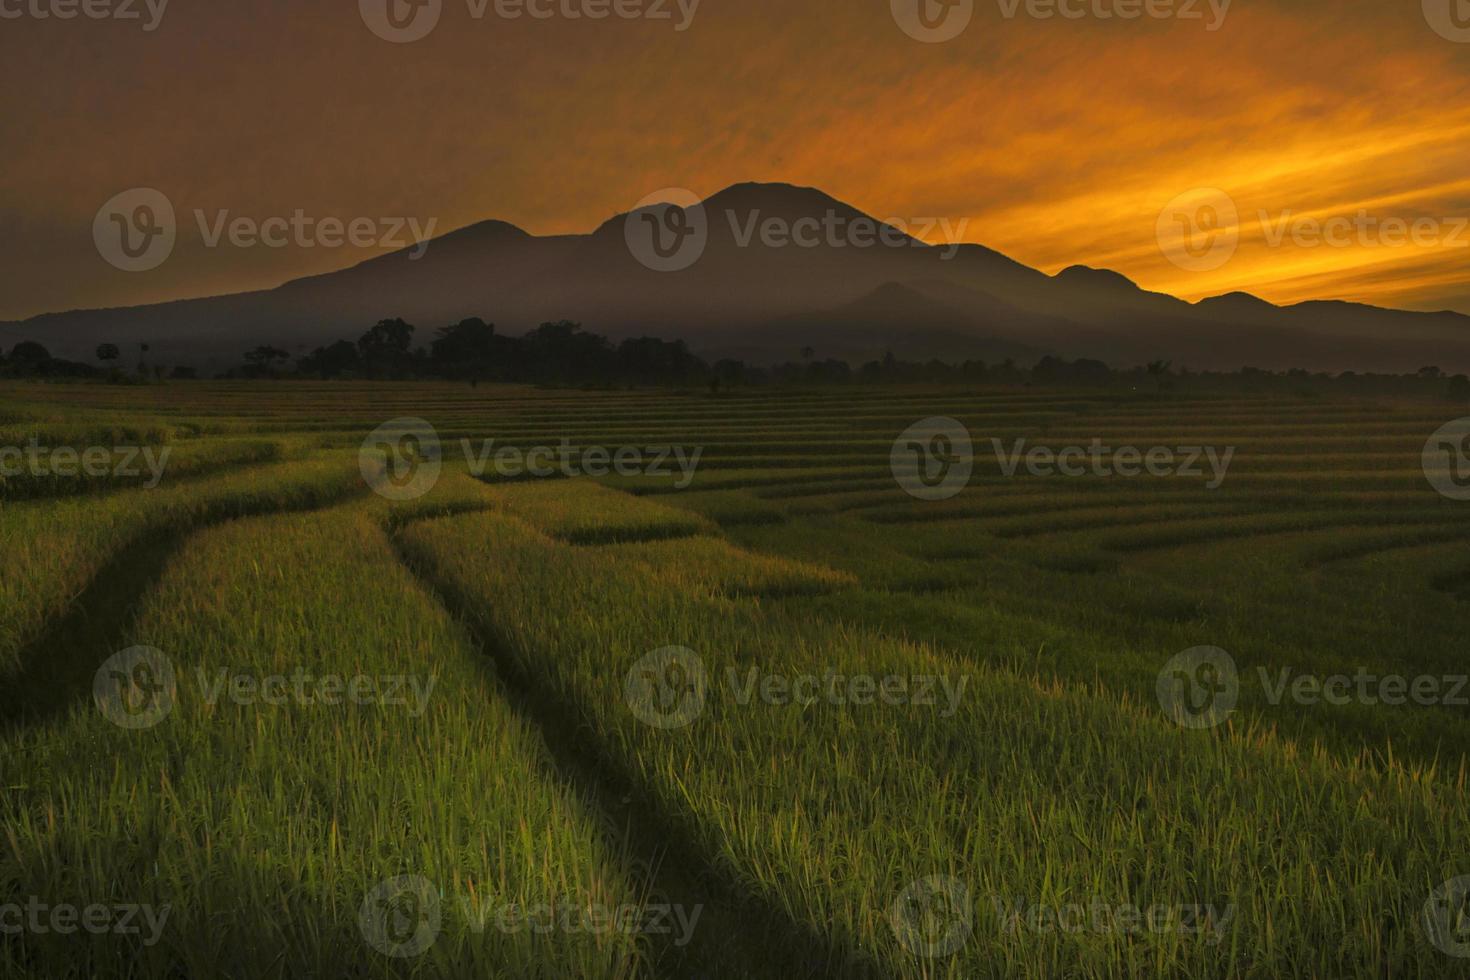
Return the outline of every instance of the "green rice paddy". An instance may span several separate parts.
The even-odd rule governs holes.
[[[1447,403],[988,388],[910,388],[689,392],[412,384],[216,383],[137,386],[9,384],[0,389],[0,448],[135,449],[167,464],[71,473],[51,459],[0,478],[0,977],[1205,977],[1470,976],[1470,693],[1464,635],[1470,589],[1470,504],[1437,491],[1422,457],[1427,438],[1461,412]],[[1087,446],[1233,449],[1217,487],[1202,474],[1009,473],[991,443],[1057,452]],[[973,474],[945,500],[920,499],[889,463],[899,433],[933,416],[959,420],[975,440]],[[546,479],[479,466],[504,448],[575,460]],[[410,416],[431,424],[438,451],[369,440],[382,424]]]

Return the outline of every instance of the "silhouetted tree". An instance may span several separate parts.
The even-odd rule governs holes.
[[[579,381],[608,380],[612,373],[613,361],[611,344],[604,337],[583,331],[580,324],[569,321],[558,321],[553,323],[544,323],[521,338],[518,346],[520,366],[533,381]]]
[[[326,379],[357,372],[361,362],[358,347],[349,341],[340,340],[324,348],[319,347],[309,354],[298,359],[298,371],[305,374],[314,374]]]
[[[104,362],[109,362],[118,360],[121,352],[117,345],[110,343],[104,343],[97,347],[95,353],[97,360]]]
[[[13,347],[8,358],[0,356],[0,372],[11,376],[32,377],[54,377],[85,378],[98,376],[98,369],[89,364],[68,361],[52,357],[48,349],[35,341],[21,341]]]
[[[708,371],[704,362],[692,354],[683,340],[667,341],[651,337],[623,340],[616,350],[616,366],[619,379],[642,384],[673,383],[695,382]]]
[[[400,377],[407,374],[412,363],[411,344],[415,328],[400,318],[379,321],[358,340],[358,351],[366,371],[376,377]]]
[[[244,357],[247,363],[268,369],[277,362],[283,363],[289,359],[289,352],[269,345],[262,345],[245,353]]]
[[[11,350],[10,359],[19,367],[34,367],[51,359],[50,351],[39,343],[31,341],[24,341],[16,344]]]
[[[513,354],[514,342],[496,335],[494,325],[477,318],[470,318],[448,327],[440,328],[431,344],[430,360],[437,374],[446,377],[468,380],[473,384],[504,375]]]
[[[284,365],[289,359],[289,352],[269,345],[262,345],[245,353],[246,368],[240,373],[245,377],[252,378],[272,377],[276,376],[275,365],[278,363]]]

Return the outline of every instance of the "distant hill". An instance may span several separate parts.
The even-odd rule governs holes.
[[[536,236],[501,221],[486,221],[440,236],[415,260],[407,248],[336,272],[292,281],[275,289],[138,307],[45,314],[19,323],[0,323],[0,344],[37,339],[59,356],[88,360],[96,344],[149,342],[154,362],[211,367],[237,363],[242,350],[267,342],[299,354],[335,339],[354,338],[379,318],[402,317],[417,325],[425,344],[436,327],[477,315],[514,334],[547,320],[571,319],[613,338],[645,334],[684,339],[705,358],[735,356],[756,362],[793,359],[808,345],[822,358],[868,359],[890,349],[904,359],[1033,359],[1045,353],[1099,359],[1120,366],[1161,358],[1189,367],[1409,371],[1430,363],[1452,371],[1470,370],[1470,316],[1398,311],[1342,302],[1310,302],[1282,308],[1241,292],[1193,303],[1142,289],[1119,273],[1074,265],[1051,277],[981,245],[928,246],[888,228],[887,243],[861,247],[842,237],[849,229],[879,229],[878,221],[818,190],[779,184],[739,184],[702,202],[708,229],[702,256],[680,272],[659,272],[640,263],[627,242],[628,214],[616,215],[588,235]],[[768,245],[759,230],[774,218],[782,227],[839,228],[813,247]],[[635,226],[667,219],[664,208],[633,215]]]

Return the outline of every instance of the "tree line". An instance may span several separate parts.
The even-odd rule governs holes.
[[[1127,387],[1143,391],[1201,390],[1441,396],[1470,402],[1470,378],[1463,374],[1449,375],[1430,365],[1410,374],[1262,370],[1248,367],[1232,372],[1192,371],[1163,360],[1120,370],[1092,358],[1069,360],[1049,355],[1027,366],[1008,359],[994,365],[972,359],[959,362],[901,360],[891,353],[855,367],[838,358],[818,359],[814,347],[801,347],[798,359],[761,367],[730,358],[707,362],[690,351],[685,341],[644,336],[615,343],[570,321],[547,322],[520,336],[501,335],[493,324],[474,317],[437,330],[427,344],[415,344],[416,327],[399,318],[380,320],[354,341],[340,340],[293,359],[287,350],[264,344],[244,353],[241,365],[216,377],[247,379],[445,379],[473,384],[503,382],[585,386],[707,386],[712,390],[778,384],[931,384],[942,383],[1091,388]],[[149,381],[194,379],[195,369],[185,366],[170,368],[151,362],[149,344],[138,343],[136,369],[123,366],[123,348],[107,342],[96,347],[96,365],[53,358],[42,344],[27,340],[0,354],[0,377]]]
[[[197,378],[197,372],[189,366],[168,367],[151,361],[149,343],[138,343],[136,370],[130,370],[121,366],[122,350],[115,344],[105,343],[98,346],[94,352],[99,365],[53,357],[47,348],[35,341],[21,341],[7,353],[0,348],[0,377],[46,379],[92,379],[118,381],[160,381],[170,378],[176,380],[191,380]]]

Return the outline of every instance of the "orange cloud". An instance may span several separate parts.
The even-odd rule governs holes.
[[[1112,267],[1148,287],[1192,298],[1242,288],[1279,302],[1328,297],[1424,307],[1455,296],[1464,310],[1466,253],[1449,240],[1453,219],[1470,215],[1465,146],[1470,132],[1470,49],[1434,35],[1414,3],[1237,1],[1218,32],[1193,22],[1006,19],[998,2],[979,0],[968,31],[946,44],[919,44],[897,28],[885,3],[703,0],[689,31],[649,22],[472,21],[460,0],[445,0],[445,23],[421,43],[391,46],[371,35],[349,5],[263,0],[252,5],[176,5],[158,31],[146,35],[91,23],[8,24],[0,100],[9,153],[0,204],[9,234],[0,243],[0,317],[262,287],[361,260],[371,253],[347,249],[206,249],[191,226],[193,209],[265,217],[302,209],[317,217],[418,216],[446,229],[494,216],[544,234],[587,230],[657,188],[682,185],[704,195],[741,180],[786,180],[818,186],[881,217],[968,219],[965,236],[1051,272],[1074,263]],[[129,186],[156,186],[172,198],[185,222],[175,256],[160,270],[136,277],[107,268],[91,249],[90,221],[101,202]],[[1180,194],[1203,186],[1226,190],[1240,214],[1239,246],[1220,268],[1197,272],[1171,264],[1154,239],[1160,209]],[[1285,215],[1322,221],[1362,212],[1381,219],[1440,219],[1446,231],[1437,245],[1306,247],[1267,235]]]

